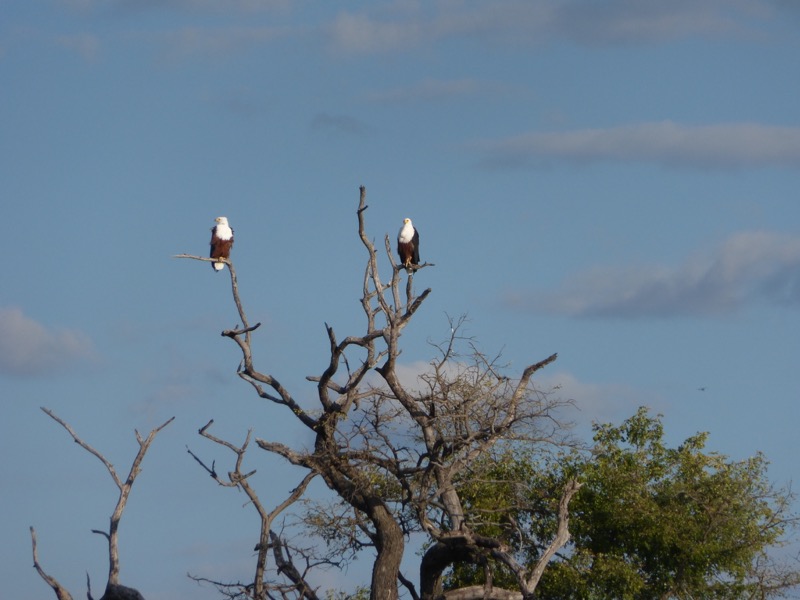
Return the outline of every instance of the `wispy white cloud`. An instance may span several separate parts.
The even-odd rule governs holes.
[[[725,314],[742,308],[750,302],[765,301],[785,306],[800,307],[800,236],[763,232],[743,232],[732,236],[711,252],[694,255],[678,266],[653,265],[623,268],[596,268],[570,278],[552,292],[512,292],[505,297],[508,305],[521,310],[580,317],[665,317]]]
[[[600,6],[593,0],[496,0],[489,2],[438,0],[404,3],[389,1],[366,4],[363,8],[344,10],[321,23],[308,21],[308,13],[289,0],[232,0],[222,3],[210,0],[61,0],[63,5],[80,12],[114,12],[123,14],[170,10],[186,13],[217,13],[230,18],[243,17],[248,19],[259,13],[280,14],[285,27],[252,25],[243,21],[236,27],[191,27],[169,34],[171,58],[180,58],[200,53],[210,55],[244,50],[253,45],[271,43],[278,36],[310,36],[315,40],[327,40],[327,49],[350,55],[413,51],[449,40],[520,44],[532,46],[563,39],[584,45],[647,44],[694,36],[748,35],[761,34],[759,28],[777,22],[782,10],[770,0],[677,0],[670,2],[651,0],[608,0]]]
[[[672,2],[661,2],[657,0],[608,0],[600,5],[592,0],[543,0],[535,3],[525,0],[496,0],[491,3],[441,1],[412,4],[403,11],[397,10],[395,4],[377,4],[362,12],[341,12],[327,29],[332,45],[339,51],[350,53],[369,53],[406,51],[455,37],[476,37],[505,42],[535,44],[558,38],[565,38],[581,44],[592,45],[628,43],[653,43],[693,36],[750,35],[758,31],[758,27],[775,19],[777,12],[774,5],[765,0],[676,0]]]
[[[630,416],[641,406],[646,405],[659,409],[665,402],[659,395],[621,383],[602,383],[582,381],[567,371],[547,371],[537,376],[536,385],[541,389],[550,390],[560,398],[573,403],[561,409],[561,418],[570,421],[583,428],[588,428],[594,423],[618,423]]]
[[[368,11],[360,12],[341,12],[325,29],[334,50],[349,54],[362,54],[410,51],[446,40],[460,38],[494,39],[505,42],[512,41],[537,44],[549,37],[556,15],[557,2],[553,0],[536,3],[518,0],[502,0],[490,3],[474,2],[458,3],[442,0],[437,2],[419,3],[404,11],[399,11],[379,5]]]
[[[545,133],[531,133],[478,144],[483,153],[482,164],[488,167],[539,167],[555,163],[582,164],[601,162],[647,162],[672,167],[708,169],[737,169],[767,167],[800,168],[800,127],[775,126],[752,123],[736,123],[712,125],[690,126],[665,121],[608,128]]]
[[[24,315],[21,309],[13,307],[0,309],[0,373],[13,376],[28,377],[49,376],[57,372],[61,372],[78,363],[93,359],[94,355],[93,344],[87,335],[79,331],[67,329],[51,329]]]
[[[676,0],[672,2],[660,2],[656,0],[611,0],[601,5],[591,0],[573,0],[560,3],[554,19],[554,27],[562,35],[580,43],[591,45],[600,45],[626,43],[653,43],[693,36],[706,36],[753,35],[759,25],[772,19],[776,15],[770,3],[764,1],[728,0]]]
[[[289,31],[283,28],[263,26],[251,26],[209,27],[192,26],[163,33],[160,37],[165,48],[164,55],[169,60],[179,60],[197,56],[216,58],[222,57],[248,50],[289,35]]]
[[[572,373],[559,369],[550,367],[536,374],[531,384],[538,391],[566,403],[558,409],[558,417],[565,423],[573,423],[587,431],[593,423],[620,422],[631,415],[641,406],[646,405],[658,409],[662,408],[665,400],[656,393],[635,388],[627,384],[608,382],[603,383],[582,381]],[[430,376],[433,371],[431,365],[422,360],[410,363],[399,363],[396,370],[399,380],[406,389],[413,394],[424,394],[430,392],[430,387],[424,380],[424,376]],[[465,365],[460,363],[448,363],[446,370],[447,377],[454,377],[463,372]],[[381,386],[382,382],[379,376],[371,374],[368,378],[373,385]]]
[[[429,381],[435,372],[432,362],[420,360],[407,363],[398,363],[395,370],[399,381],[406,391],[413,395],[422,396],[431,392],[431,385]],[[447,378],[454,378],[464,371],[466,364],[453,360],[444,364],[441,373]],[[365,383],[376,388],[386,389],[386,383],[377,372],[371,371],[365,376]]]
[[[329,26],[328,31],[335,49],[351,53],[367,53],[398,50],[405,50],[413,46],[417,46],[423,37],[424,25],[414,21],[397,23],[377,21],[364,14],[341,13]]]

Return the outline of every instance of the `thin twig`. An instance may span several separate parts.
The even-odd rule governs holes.
[[[244,474],[240,470],[251,438],[252,430],[249,430],[243,444],[239,447],[212,434],[208,431],[213,422],[213,419],[198,431],[200,435],[228,449],[236,455],[235,469],[228,473],[228,482],[222,481],[218,476],[214,468],[209,469],[194,453],[187,449],[190,455],[221,485],[228,487],[237,487],[244,491],[259,515],[261,523],[259,541],[256,547],[258,555],[253,586],[254,598],[261,598],[264,584],[264,575],[266,568],[267,553],[269,548],[269,538],[273,521],[285,510],[300,499],[315,476],[316,472],[309,472],[300,483],[290,493],[288,497],[269,512],[265,509],[258,495],[248,482],[248,478],[256,472],[254,470]]]
[[[69,424],[56,415],[49,409],[44,407],[40,407],[42,411],[58,423],[68,432],[75,442],[103,463],[114,481],[118,489],[122,491],[123,484],[116,472],[113,465],[98,451],[78,437]]]

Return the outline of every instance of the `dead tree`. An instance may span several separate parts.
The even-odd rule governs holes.
[[[227,472],[227,478],[221,477],[217,471],[214,462],[210,468],[195,453],[187,449],[189,453],[210,475],[221,486],[241,489],[247,496],[260,518],[260,529],[259,540],[255,547],[257,558],[254,579],[248,584],[211,581],[206,578],[191,576],[194,580],[211,583],[230,598],[250,598],[258,600],[268,597],[268,593],[277,589],[285,597],[293,593],[299,598],[307,600],[318,600],[316,593],[306,580],[304,573],[299,572],[291,559],[286,556],[287,550],[286,545],[272,529],[273,522],[282,512],[292,505],[301,497],[316,474],[312,472],[307,473],[301,482],[292,490],[284,501],[270,511],[266,510],[256,491],[249,483],[249,479],[256,471],[242,472],[243,463],[251,438],[251,430],[247,434],[244,443],[239,447],[210,433],[210,429],[215,421],[211,420],[198,431],[200,435],[236,454],[234,469]],[[265,576],[268,554],[271,549],[277,568],[289,580],[289,584],[272,585],[265,582]]]
[[[139,448],[125,481],[120,478],[111,462],[77,435],[71,426],[50,410],[42,406],[42,411],[62,426],[79,446],[94,456],[104,464],[119,491],[117,503],[111,516],[108,531],[96,530],[91,531],[105,537],[108,545],[109,565],[107,584],[103,595],[100,600],[144,600],[138,590],[120,585],[120,563],[118,547],[118,527],[134,482],[141,470],[141,464],[151,444],[158,433],[173,421],[173,417],[154,429],[144,439],[137,430],[135,433]],[[34,567],[42,578],[53,590],[59,600],[72,600],[70,593],[54,578],[45,572],[38,559],[36,532],[33,527],[30,527]],[[92,600],[89,578],[87,573],[87,597]]]
[[[580,485],[570,481],[563,490],[558,518],[558,534],[548,542],[536,565],[520,565],[503,541],[476,534],[474,521],[459,496],[457,481],[468,473],[478,458],[498,444],[556,444],[560,439],[561,425],[554,416],[559,403],[532,388],[532,375],[556,359],[556,354],[528,366],[516,380],[503,375],[497,365],[475,349],[468,364],[457,352],[460,324],[453,322],[452,335],[424,378],[428,389],[416,390],[397,374],[401,335],[431,292],[429,287],[416,296],[413,283],[419,272],[433,264],[425,263],[408,272],[395,262],[389,236],[384,240],[392,277],[386,282],[380,276],[377,248],[365,232],[366,191],[362,186],[357,211],[358,235],[367,253],[361,300],[366,327],[361,334],[338,338],[332,326],[325,324],[330,358],[320,375],[306,377],[316,385],[317,407],[306,410],[275,376],[256,367],[250,338],[260,324],[250,325],[243,309],[233,264],[228,260],[233,296],[242,324],[236,329],[221,332],[239,346],[242,359],[237,373],[262,398],[287,411],[315,436],[311,451],[257,437],[257,446],[322,479],[346,510],[331,518],[325,527],[340,528],[353,549],[369,548],[374,553],[370,591],[372,600],[397,600],[402,585],[414,599],[433,600],[442,597],[442,572],[459,561],[483,562],[489,557],[504,564],[516,574],[518,590],[506,591],[481,588],[481,598],[531,597],[548,559],[568,540],[568,502]],[[423,531],[431,541],[420,568],[420,590],[400,570],[407,535]],[[186,258],[209,260],[202,257],[179,255]]]

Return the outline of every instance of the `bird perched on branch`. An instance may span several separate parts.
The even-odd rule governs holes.
[[[220,258],[228,259],[234,242],[234,233],[228,222],[227,217],[221,216],[215,219],[216,224],[211,230],[212,232],[210,244],[210,257],[215,259]],[[215,271],[221,271],[224,267],[224,262],[213,262],[212,266]]]
[[[397,251],[402,265],[406,268],[407,272],[410,272],[412,266],[418,266],[420,262],[419,251],[419,233],[414,227],[411,218],[405,218],[402,226],[398,234],[397,243]]]

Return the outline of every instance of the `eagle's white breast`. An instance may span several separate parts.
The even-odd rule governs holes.
[[[398,236],[398,240],[402,243],[408,243],[412,241],[414,234],[414,229],[411,220],[403,225],[399,232]]]
[[[233,232],[226,220],[217,224],[214,229],[215,231],[215,235],[221,240],[229,240],[233,236]]]

